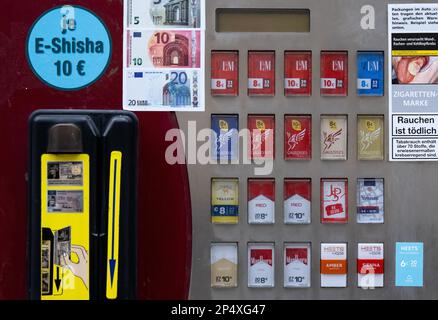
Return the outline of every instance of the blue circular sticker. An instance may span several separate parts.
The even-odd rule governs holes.
[[[111,39],[108,31],[102,20],[91,11],[82,7],[67,5],[65,6],[52,8],[37,19],[30,30],[27,41],[26,50],[28,61],[33,71],[43,82],[52,87],[63,90],[77,90],[89,86],[103,75],[109,63],[112,50]]]

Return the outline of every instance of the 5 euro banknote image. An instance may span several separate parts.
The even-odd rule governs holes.
[[[170,0],[125,0],[126,15],[127,21],[126,25],[130,28],[200,28],[202,23],[201,18],[201,7],[204,3],[205,0],[184,0],[180,1]]]

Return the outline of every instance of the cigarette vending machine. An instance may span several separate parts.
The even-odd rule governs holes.
[[[0,59],[6,62],[0,74],[2,127],[0,167],[9,169],[0,174],[0,299],[43,298],[114,298],[114,279],[118,278],[117,298],[162,299],[438,299],[438,278],[433,267],[438,264],[437,208],[438,112],[438,7],[436,1],[318,0],[129,0],[100,3],[74,0],[67,5],[59,0],[37,1],[22,11],[22,3],[4,0],[1,5],[4,18],[0,28]],[[134,112],[138,120],[138,167],[126,163],[124,147],[133,148],[134,140],[117,131],[105,130],[114,119],[129,118],[121,109]],[[108,205],[117,199],[117,181],[121,181],[119,242],[137,234],[136,248],[119,246],[120,265],[113,263],[112,229],[117,223]],[[127,196],[125,205],[137,206],[137,219],[122,214],[123,179],[138,180],[137,201]],[[80,262],[88,254],[88,273],[81,273]],[[105,142],[108,133],[117,143],[115,150]],[[59,216],[77,219],[68,224],[55,220]],[[35,115],[28,125],[29,116],[37,109],[52,109]],[[33,213],[27,218],[26,197]],[[27,168],[27,159],[31,159],[32,173]],[[26,147],[30,132],[32,144]]]
[[[435,151],[436,135],[407,128],[403,135],[394,131],[403,127],[425,127],[438,129],[434,121],[421,125],[426,114],[436,112],[437,68],[437,6],[430,1],[410,1],[409,5],[400,5],[401,1],[312,1],[230,1],[205,1],[205,112],[177,112],[177,118],[185,136],[186,148],[197,147],[197,164],[188,164],[192,206],[193,242],[190,299],[362,299],[437,298],[438,279],[432,267],[436,264],[437,237],[432,230],[438,222],[434,192],[437,186]],[[211,129],[212,157],[217,163],[199,164],[209,142],[200,132],[203,128]],[[195,124],[198,136],[190,135]],[[428,95],[427,102],[418,102]],[[401,246],[407,255],[401,256]],[[419,254],[408,259],[410,253]]]

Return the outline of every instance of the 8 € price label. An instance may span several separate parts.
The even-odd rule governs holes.
[[[67,5],[50,9],[38,18],[29,31],[26,46],[27,59],[32,70],[39,79],[51,87],[62,90],[77,90],[88,86],[96,81],[103,75],[110,61],[112,47],[109,32],[101,19],[88,9],[77,6]]]

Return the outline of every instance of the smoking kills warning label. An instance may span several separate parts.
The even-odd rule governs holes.
[[[393,114],[392,119],[392,146],[392,158],[400,160],[434,160],[438,159],[438,151],[437,147],[438,133],[438,115],[431,115],[427,114],[423,115],[419,115]]]

